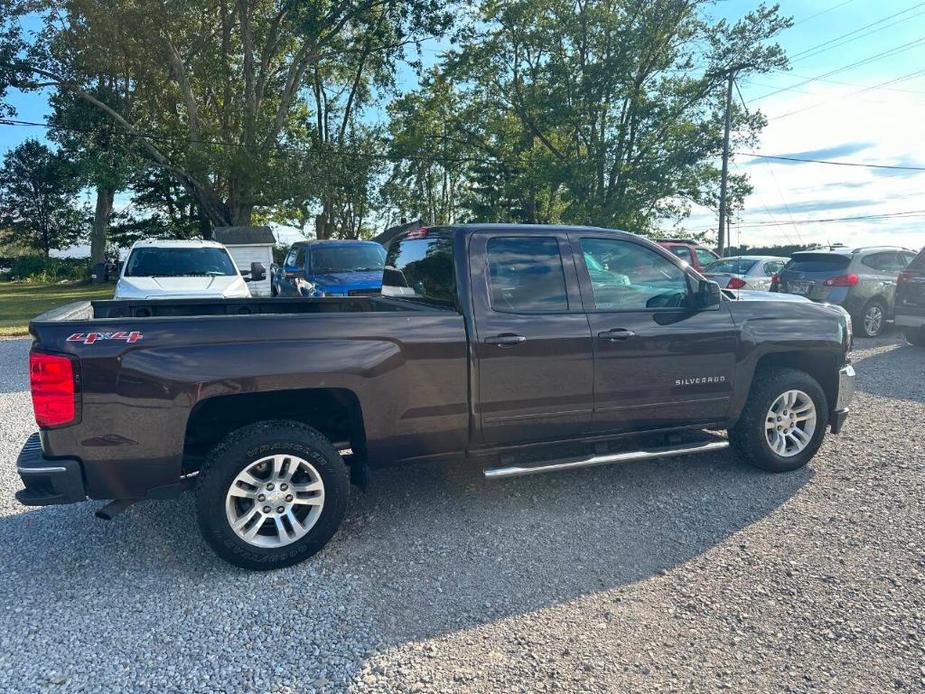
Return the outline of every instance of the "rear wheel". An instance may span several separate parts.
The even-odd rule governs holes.
[[[320,550],[335,533],[345,513],[349,488],[346,466],[337,451],[321,433],[301,423],[286,421],[269,421],[247,426],[232,433],[212,450],[200,473],[196,495],[197,514],[201,531],[206,541],[220,557],[240,567],[261,570],[280,568],[300,562]]]
[[[735,449],[753,465],[772,472],[785,472],[803,467],[818,451],[828,425],[828,406],[825,394],[818,382],[805,372],[787,368],[763,371],[756,375],[748,401],[736,426],[729,431],[730,441]]]
[[[925,328],[914,329],[914,328],[905,329],[905,337],[908,342],[914,346],[925,347]]]
[[[862,336],[871,338],[880,335],[883,330],[886,319],[886,309],[884,304],[878,299],[873,299],[865,305],[859,318],[856,322]]]

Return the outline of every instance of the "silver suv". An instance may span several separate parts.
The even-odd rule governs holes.
[[[886,246],[854,248],[837,247],[795,253],[779,274],[778,291],[801,295],[815,301],[840,305],[852,315],[856,334],[868,337],[879,335],[887,319],[892,319],[894,312],[897,275],[906,268],[915,256],[915,252],[903,248]]]

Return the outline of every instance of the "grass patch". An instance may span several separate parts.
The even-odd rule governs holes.
[[[28,323],[34,317],[50,309],[75,301],[112,298],[114,286],[110,284],[94,285],[90,284],[40,285],[16,282],[0,283],[0,336],[26,335]]]

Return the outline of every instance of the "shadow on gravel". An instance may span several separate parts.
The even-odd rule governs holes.
[[[63,623],[76,632],[101,619],[115,619],[126,640],[155,638],[173,622],[197,634],[189,657],[221,651],[225,619],[255,634],[270,631],[267,606],[282,602],[297,628],[291,632],[273,627],[276,648],[302,649],[309,633],[324,621],[325,649],[334,652],[358,641],[377,649],[470,627],[643,580],[696,558],[743,528],[774,512],[812,478],[811,468],[780,476],[755,470],[725,453],[489,482],[477,470],[452,466],[411,467],[376,472],[369,493],[354,491],[345,525],[325,551],[302,565],[267,574],[242,572],[217,560],[199,538],[190,499],[142,503],[108,524],[91,517],[98,502],[28,511],[0,519],[0,545],[6,558],[0,570],[0,600],[9,605],[27,603],[22,614],[7,613],[4,627],[25,634],[50,619],[43,638],[58,641]],[[78,657],[92,658],[93,639],[67,645],[88,651]],[[312,666],[307,661],[297,681],[310,682]],[[259,688],[267,682],[244,682]]]
[[[853,355],[854,362],[858,375],[857,390],[890,399],[925,402],[925,348],[912,346],[904,341],[900,342],[891,339],[892,348],[884,351],[878,351],[867,356]]]

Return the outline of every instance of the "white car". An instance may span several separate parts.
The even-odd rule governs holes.
[[[242,275],[225,247],[218,243],[210,241],[155,241],[141,241],[133,245],[123,267],[114,294],[114,299],[239,298],[250,298],[251,294]],[[265,270],[260,262],[252,264],[250,282],[265,279]]]
[[[735,290],[753,290],[766,291],[771,288],[773,276],[781,271],[788,259],[783,257],[767,256],[735,256],[718,259],[702,268],[701,272],[708,278],[719,283],[721,288]]]

